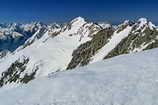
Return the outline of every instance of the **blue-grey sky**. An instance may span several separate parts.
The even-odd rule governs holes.
[[[106,21],[106,20],[110,21],[114,23],[120,22],[126,19],[136,19],[140,17],[144,17],[148,18],[154,22],[158,22],[158,1],[156,0],[0,0],[0,23],[3,22],[22,22],[41,21],[46,23],[58,21],[59,22],[64,22],[70,20],[76,16],[80,16],[84,17],[93,21]]]

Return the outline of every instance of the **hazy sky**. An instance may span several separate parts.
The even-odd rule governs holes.
[[[144,17],[148,18],[154,22],[158,22],[158,0],[0,0],[0,22],[22,22],[41,21],[47,23],[56,21],[58,22],[62,22],[67,21],[77,16],[82,16],[91,20],[96,21],[107,21],[105,20],[111,21],[115,23],[122,21],[126,19],[135,19],[140,17]]]

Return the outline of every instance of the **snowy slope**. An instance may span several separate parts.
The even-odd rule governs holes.
[[[119,56],[114,58],[92,64],[88,66],[81,68],[75,69],[71,71],[62,72],[54,73],[46,77],[36,79],[26,85],[22,85],[15,88],[9,89],[3,89],[5,88],[0,89],[0,105],[157,105],[158,103],[158,71],[157,72],[158,64],[158,48],[150,51],[145,51],[145,52]]]
[[[37,36],[39,32],[38,31],[29,39],[28,39],[24,45],[28,43],[32,43],[28,46],[24,47],[22,46],[15,51],[12,55],[9,55],[0,60],[0,65],[4,65],[2,66],[0,66],[0,74],[8,69],[12,64],[18,60],[19,61],[25,59],[23,58],[27,58],[30,60],[29,61],[26,66],[25,72],[22,72],[24,73],[19,76],[22,77],[27,73],[31,73],[38,69],[36,76],[44,76],[50,73],[51,72],[61,71],[65,70],[72,57],[72,52],[81,44],[91,39],[92,38],[88,36],[91,32],[91,35],[96,32],[100,30],[98,29],[94,29],[92,34],[90,29],[88,28],[95,24],[91,23],[87,23],[83,18],[79,17],[77,18],[76,18],[69,23],[69,29],[67,24],[63,29],[58,29],[55,31],[52,32],[58,32],[58,34],[57,36],[53,36],[50,31],[50,30],[43,34],[42,35],[40,38],[37,38]],[[96,28],[99,26],[95,25],[94,28]]]

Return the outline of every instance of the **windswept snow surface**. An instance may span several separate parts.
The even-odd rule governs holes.
[[[38,78],[26,85],[22,85],[11,89],[10,90],[0,89],[0,105],[158,105],[158,52],[158,48],[153,50],[134,54],[127,55],[123,55],[110,59],[96,63],[90,65],[82,68],[78,68],[72,71],[60,72],[52,74],[47,77]]]
[[[128,36],[132,29],[132,27],[128,26],[127,28],[120,32],[119,33],[115,32],[111,39],[109,41],[105,46],[100,49],[96,55],[92,57],[92,59],[91,63],[93,63],[99,61],[100,61],[112,50],[126,37]]]

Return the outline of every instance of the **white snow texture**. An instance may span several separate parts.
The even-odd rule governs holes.
[[[99,62],[91,64],[85,67],[78,68],[71,71],[69,71],[54,73],[46,77],[38,78],[26,85],[21,85],[14,88],[6,89],[0,89],[0,105],[158,105],[158,58],[158,48],[153,50],[134,54],[126,55],[122,55],[114,58]]]

